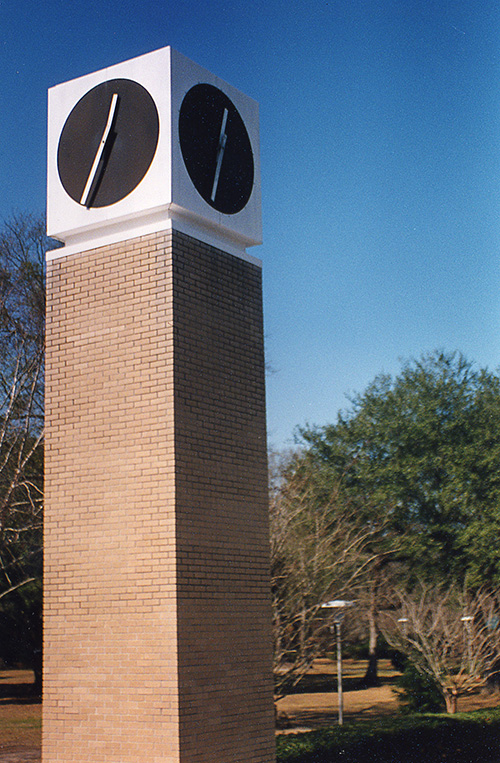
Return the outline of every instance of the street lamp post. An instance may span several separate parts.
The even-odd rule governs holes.
[[[336,632],[337,666],[337,682],[338,704],[338,724],[343,726],[343,701],[342,678],[342,662],[341,639],[341,625],[345,613],[343,609],[354,606],[354,601],[338,600],[334,600],[323,603],[320,607],[335,610],[334,615],[334,621]]]
[[[471,625],[474,618],[473,616],[464,616],[460,618],[464,624],[466,632],[467,640],[467,650],[468,664],[469,674],[471,671],[472,656],[471,641]]]
[[[406,639],[407,633],[408,618],[404,617],[402,617],[397,620],[397,622],[402,624],[403,634]]]

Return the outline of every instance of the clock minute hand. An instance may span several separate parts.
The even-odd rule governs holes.
[[[214,178],[211,195],[211,200],[214,201],[216,195],[220,173],[227,137],[225,131],[228,114],[228,110],[226,107],[224,110],[219,138],[215,175]]]
[[[107,121],[88,177],[80,200],[80,204],[87,206],[89,199],[91,188],[95,179],[100,161],[105,147],[108,140],[116,110],[118,103],[118,94],[114,93],[112,97],[108,113]]]

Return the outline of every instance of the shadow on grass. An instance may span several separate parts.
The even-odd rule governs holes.
[[[334,674],[306,674],[295,687],[286,687],[285,693],[290,695],[295,694],[300,694],[330,692],[337,692],[337,680]],[[350,692],[363,690],[369,688],[366,684],[363,676],[343,676],[342,681],[343,692]],[[385,676],[380,679],[379,685],[387,685],[391,686],[395,685],[398,676]]]
[[[40,704],[42,700],[40,693],[34,683],[10,683],[4,679],[0,679],[0,705],[17,705]]]

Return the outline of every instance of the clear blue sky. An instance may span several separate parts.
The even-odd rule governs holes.
[[[378,372],[398,372],[400,360],[435,349],[458,350],[492,371],[500,366],[500,7],[498,0],[258,0],[248,1],[75,0],[0,0],[1,59],[0,156],[0,218],[17,211],[43,211],[45,206],[46,96],[47,87],[169,44],[260,102],[264,244],[250,251],[263,260],[267,359],[272,371],[267,379],[269,443],[280,448],[291,442],[295,425],[329,423],[348,402],[346,395],[363,390]]]

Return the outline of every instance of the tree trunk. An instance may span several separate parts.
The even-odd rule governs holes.
[[[274,597],[273,602],[273,615],[274,637],[274,655],[275,665],[280,665],[283,650],[282,641],[282,626],[278,603]]]
[[[451,690],[445,690],[444,695],[446,706],[446,710],[448,714],[455,714],[457,711],[457,704],[458,698],[456,688]]]
[[[378,666],[377,643],[378,639],[377,608],[378,575],[377,572],[372,583],[370,593],[370,604],[368,612],[369,634],[369,639],[368,662],[367,669],[362,683],[367,687],[374,687],[379,685],[378,672]]]
[[[304,602],[303,601],[300,615],[299,626],[299,652],[301,659],[305,658],[306,654],[306,632],[307,614],[307,610]]]

